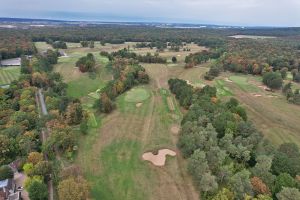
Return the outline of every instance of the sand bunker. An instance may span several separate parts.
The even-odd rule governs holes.
[[[180,127],[177,125],[173,125],[171,128],[171,132],[175,134],[178,134],[180,130]]]
[[[252,94],[253,96],[258,97],[262,97],[262,95],[260,94],[254,94],[256,93]]]
[[[138,108],[142,106],[142,103],[137,103],[136,106]]]
[[[257,87],[264,89],[266,91],[272,91],[269,87],[261,85]]]
[[[193,86],[193,84],[188,80],[186,80],[186,83],[189,85]]]
[[[232,83],[233,81],[232,82],[229,78],[225,78],[225,81],[228,82]]]
[[[173,151],[168,149],[163,149],[159,150],[157,155],[155,155],[151,152],[148,152],[144,153],[142,157],[144,161],[145,160],[150,161],[153,165],[158,166],[164,166],[165,164],[167,154],[168,155],[172,156],[176,156],[176,152]]]

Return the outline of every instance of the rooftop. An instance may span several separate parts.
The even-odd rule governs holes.
[[[8,179],[4,179],[6,180],[1,180],[0,183],[0,188],[7,187],[9,182]]]

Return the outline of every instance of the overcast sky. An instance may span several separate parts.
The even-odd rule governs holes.
[[[300,26],[300,0],[0,0],[0,17],[44,18],[51,19],[84,20],[107,21],[131,21],[142,22],[146,21],[153,22],[175,22],[212,24],[256,26]]]

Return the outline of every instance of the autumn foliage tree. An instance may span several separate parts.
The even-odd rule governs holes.
[[[254,191],[258,194],[265,194],[269,195],[271,194],[269,189],[265,183],[258,177],[252,177],[250,180]]]
[[[82,107],[80,103],[72,103],[68,105],[66,112],[66,119],[68,124],[72,125],[76,124],[80,124],[83,117],[83,111]]]

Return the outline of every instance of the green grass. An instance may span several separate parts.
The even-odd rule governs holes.
[[[148,107],[150,102],[150,96],[152,96],[152,94],[150,94],[149,88],[145,87],[142,89],[145,89],[149,94],[150,95],[149,98],[148,98],[142,102],[141,101],[142,105],[138,108],[136,106],[136,103],[138,102],[129,102],[125,100],[128,92],[126,92],[118,97],[116,100],[117,108],[120,112],[128,114],[130,113],[139,115],[139,116],[143,117],[148,114],[147,111],[148,111]],[[140,111],[137,114],[137,109]]]
[[[124,200],[141,199],[147,199],[146,195],[136,182],[136,177],[139,176],[138,172],[146,172],[145,166],[140,159],[141,147],[140,143],[136,141],[126,140],[121,141],[116,141],[104,148],[101,153],[100,158],[102,165],[103,169],[101,174],[101,178],[96,177],[91,174],[89,178],[98,187],[93,187],[91,191],[93,197],[97,197],[100,199],[121,200],[120,199]]]
[[[231,75],[229,79],[238,85],[243,91],[248,92],[257,92],[261,91],[255,86],[248,82],[248,77],[243,75],[233,75],[232,77]]]
[[[88,112],[88,126],[94,128],[96,128],[98,125],[96,118],[93,112]]]
[[[58,64],[54,65],[54,71],[61,73],[64,79],[68,84],[67,92],[69,96],[77,98],[83,97],[89,95],[94,98],[98,98],[95,91],[104,87],[107,81],[111,80],[111,74],[109,70],[106,66],[108,62],[107,58],[99,55],[99,52],[92,52],[95,58],[96,62],[96,66],[97,70],[95,74],[82,73],[75,67],[77,60],[81,57],[86,56],[87,52],[68,50],[68,57],[59,58]],[[78,49],[81,50],[83,49]]]
[[[141,87],[137,87],[133,88],[127,92],[125,97],[125,101],[130,102],[136,102],[134,103],[142,102],[149,98],[150,96],[149,92],[145,89]]]
[[[13,80],[17,80],[20,75],[20,67],[18,66],[13,66],[9,67],[1,67],[0,70],[0,85],[10,84]]]
[[[79,79],[68,82],[67,94],[72,97],[79,98],[87,95],[92,92],[102,88],[105,86],[105,83],[98,78],[94,79],[89,78],[91,77],[85,76],[81,76]]]
[[[293,76],[291,72],[287,72],[287,76],[286,79],[289,80],[293,80]]]
[[[173,96],[169,90],[161,88],[159,91],[159,93],[163,101],[164,108],[166,113],[172,112],[169,107],[168,104],[167,99],[169,96],[172,100],[174,105],[175,110],[173,111],[178,117],[178,119],[181,119],[182,115],[181,111],[180,111],[178,103],[174,96]]]
[[[59,72],[63,77],[66,82],[72,81],[77,79],[81,77],[81,75],[85,75],[78,71],[76,67],[76,63],[78,60],[80,58],[87,55],[88,52],[86,52],[81,49],[79,49],[83,51],[79,51],[67,50],[66,52],[68,56],[69,57],[63,57],[59,58],[58,62],[59,63],[54,66],[54,71]],[[106,70],[106,66],[108,62],[108,60],[106,57],[100,56],[99,52],[90,52],[94,55],[96,62],[96,67],[102,72],[101,77],[103,79],[111,79],[111,76],[105,76],[108,75],[105,70]]]
[[[216,80],[215,82],[215,86],[217,89],[217,95],[220,96],[233,96],[233,93],[229,88],[225,86],[225,81],[223,80]]]

